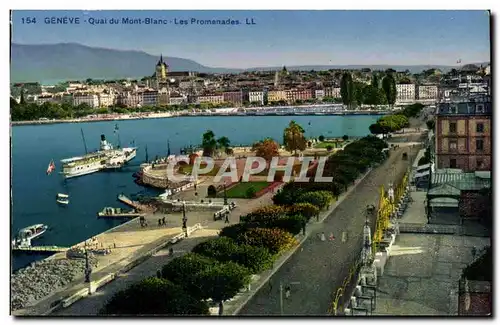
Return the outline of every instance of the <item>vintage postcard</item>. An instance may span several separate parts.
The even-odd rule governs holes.
[[[492,314],[492,187],[491,12],[484,10],[444,11],[227,10],[223,11],[149,10],[14,10],[10,11],[11,236],[9,240],[11,259],[11,314],[17,316],[352,316],[486,316]]]

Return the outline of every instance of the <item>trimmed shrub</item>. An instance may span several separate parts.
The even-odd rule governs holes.
[[[215,197],[217,195],[217,191],[214,185],[210,185],[207,190],[207,196],[210,197]]]
[[[218,261],[214,259],[201,255],[193,253],[189,253],[183,256],[174,258],[171,262],[163,266],[161,272],[161,276],[168,279],[174,283],[180,285],[184,287],[191,282],[192,278],[195,274],[213,266],[213,265],[218,263]]]
[[[180,287],[167,280],[153,277],[147,278],[137,283],[133,284],[126,289],[118,292],[109,300],[99,314],[102,315],[128,315],[132,316],[145,315],[209,315],[209,309],[206,303],[191,296]]]
[[[257,274],[265,270],[270,268],[273,264],[275,258],[269,251],[269,250],[263,247],[257,247],[249,245],[238,245],[238,251],[232,254],[231,260],[239,264],[244,266],[252,272],[252,274]]]
[[[238,246],[236,242],[232,239],[228,237],[220,237],[208,240],[197,245],[192,249],[192,252],[198,254],[213,258],[221,262],[225,262],[231,260],[231,256],[238,251]]]
[[[332,201],[333,197],[331,193],[326,191],[315,191],[313,192],[308,192],[303,194],[298,198],[298,202],[303,203],[309,203],[319,208],[319,209],[323,209],[329,205]]]
[[[277,228],[270,229],[262,228],[252,228],[242,234],[238,237],[237,242],[241,244],[246,244],[254,246],[267,248],[272,254],[277,254],[292,247],[292,246],[297,244],[297,240],[288,232]]]
[[[296,215],[298,214],[302,216],[308,221],[312,218],[317,216],[320,212],[319,208],[309,203],[298,203],[293,205],[288,208],[287,214],[292,215]]]
[[[286,231],[294,235],[295,235],[301,232],[304,224],[305,223],[307,222],[305,218],[303,216],[299,215],[290,215],[292,216],[288,216],[282,217],[274,221],[269,224],[269,228],[278,228]]]

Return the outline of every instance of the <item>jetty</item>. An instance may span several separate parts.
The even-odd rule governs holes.
[[[70,247],[52,246],[24,246],[26,247],[18,246],[14,246],[16,247],[12,247],[12,251],[25,252],[63,252],[67,251]]]
[[[127,205],[132,207],[138,211],[148,211],[152,210],[152,208],[148,206],[142,204],[138,202],[134,201],[130,199],[126,196],[124,194],[120,194],[119,196],[118,194],[118,200],[123,203]]]

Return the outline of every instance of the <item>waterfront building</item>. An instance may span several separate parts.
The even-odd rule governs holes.
[[[41,105],[47,102],[50,103],[55,103],[59,101],[53,96],[51,95],[39,95],[41,96],[37,96],[35,102],[36,104]]]
[[[415,100],[415,94],[416,96],[415,88],[415,84],[397,84],[396,87],[397,94],[396,98],[396,102],[411,102]]]
[[[438,99],[438,87],[435,85],[419,85],[418,88],[418,99]]]
[[[168,89],[168,87],[164,87],[158,90],[158,105],[161,106],[166,106],[170,104],[170,93]]]
[[[325,88],[324,91],[324,97],[335,98],[341,98],[340,89],[340,87],[336,87],[332,88]]]
[[[253,91],[249,92],[249,101],[250,103],[254,102],[258,102],[260,104],[264,104],[264,92],[262,91]]]
[[[77,106],[83,104],[85,104],[93,108],[99,107],[99,98],[97,94],[91,93],[77,93],[79,94],[74,94],[73,99],[73,106]]]
[[[436,164],[438,168],[457,168],[467,171],[472,171],[491,170],[491,124],[492,108],[489,96],[483,96],[472,99],[439,103],[436,112],[436,133],[435,137],[436,145]]]
[[[268,92],[268,101],[271,102],[275,102],[282,101],[286,100],[286,95],[285,91],[281,90],[272,90]]]
[[[232,91],[228,92],[224,92],[223,95],[223,101],[226,102],[231,103],[237,106],[241,106],[241,105],[243,102],[243,92],[241,91]]]
[[[142,93],[142,105],[145,106],[157,106],[158,104],[158,91],[145,91],[143,92]]]
[[[186,104],[187,102],[187,97],[185,96],[171,96],[169,100],[169,105],[179,105]]]
[[[197,102],[199,103],[203,103],[220,104],[224,102],[224,96],[222,95],[206,95],[202,96],[198,96],[198,98]]]
[[[115,103],[115,95],[111,93],[104,93],[104,92],[99,94],[99,107],[109,107],[114,105]]]
[[[298,100],[305,100],[312,99],[313,97],[313,91],[310,89],[294,89],[292,90],[287,90],[285,91],[286,95],[286,100],[290,103],[292,103]]]
[[[138,93],[137,93],[125,92],[127,93],[120,94],[117,99],[117,103],[124,106],[133,108],[137,107],[142,106],[143,98],[142,94]]]
[[[317,90],[315,90],[315,98],[322,100],[325,96],[325,90],[321,89]]]

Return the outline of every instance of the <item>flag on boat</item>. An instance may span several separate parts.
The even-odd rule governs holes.
[[[55,169],[55,164],[53,160],[52,159],[48,166],[47,170],[46,174],[47,172],[47,175],[50,175]]]

